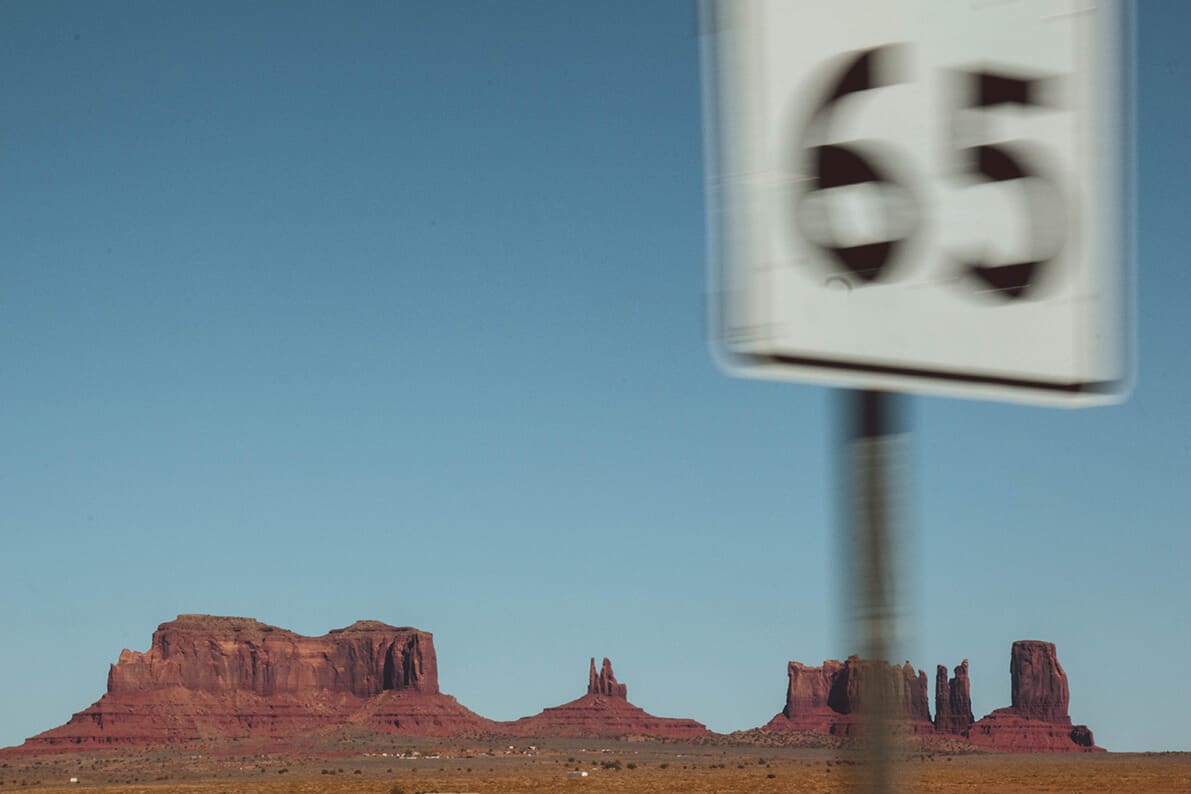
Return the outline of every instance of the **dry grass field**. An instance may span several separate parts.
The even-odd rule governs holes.
[[[399,747],[357,753],[343,747],[296,750],[291,753],[93,753],[0,759],[0,793],[29,791],[128,794],[233,794],[425,794],[429,792],[474,792],[480,794],[539,792],[724,794],[733,792],[818,794],[853,791],[858,765],[845,754],[819,749],[608,742],[555,741],[541,747]],[[1043,756],[922,754],[908,757],[898,765],[902,792],[1054,792],[1122,794],[1191,793],[1191,753]],[[588,772],[586,777],[567,777],[576,769]]]

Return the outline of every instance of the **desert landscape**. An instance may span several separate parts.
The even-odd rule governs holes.
[[[792,661],[787,665],[787,696],[783,709],[762,727],[717,735],[695,719],[653,716],[631,703],[608,658],[588,662],[586,692],[570,702],[506,723],[482,717],[439,690],[433,635],[418,629],[362,620],[319,637],[307,637],[248,618],[185,614],[158,627],[146,652],[124,650],[109,671],[107,694],[62,725],[0,752],[0,790],[147,792],[379,792],[385,794],[583,790],[617,792],[820,792],[849,790],[864,767],[863,693],[876,681],[894,706],[896,775],[907,791],[1183,792],[1191,790],[1191,755],[1175,753],[1109,754],[1095,744],[1090,728],[1070,723],[1070,688],[1053,643],[1020,640],[1010,649],[1012,704],[976,721],[971,712],[967,663],[936,670],[935,713],[931,717],[926,674],[910,666],[852,658],[811,667]]]
[[[49,756],[7,757],[0,764],[0,791],[97,791],[125,794],[168,792],[270,792],[404,794],[435,792],[474,792],[481,794],[570,791],[639,793],[670,792],[782,792],[816,794],[851,790],[860,761],[845,751],[799,747],[764,747],[634,739],[594,742],[571,739],[541,739],[530,743],[436,742],[403,737],[384,742],[343,733],[279,751],[251,745],[164,750],[74,752]],[[904,790],[918,792],[1185,792],[1191,789],[1191,756],[1182,753],[1045,755],[978,753],[907,752],[897,768]]]

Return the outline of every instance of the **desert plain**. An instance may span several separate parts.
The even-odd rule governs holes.
[[[208,794],[242,792],[265,794],[384,794],[556,792],[595,792],[715,794],[733,792],[818,794],[854,791],[862,763],[860,756],[842,750],[646,740],[538,739],[432,740],[409,737],[367,738],[341,733],[283,750],[250,743],[188,746],[184,749],[103,750],[45,755],[8,755],[0,760],[0,791],[107,792],[114,794]],[[904,747],[895,767],[902,792],[1088,792],[1156,794],[1191,792],[1191,753],[1109,753],[1049,755],[917,752]]]

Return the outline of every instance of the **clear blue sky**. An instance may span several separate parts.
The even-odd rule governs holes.
[[[657,714],[694,717],[721,731],[759,726],[783,706],[786,660],[814,663],[849,652],[835,618],[834,393],[822,388],[727,379],[707,353],[702,139],[697,26],[690,2],[601,2],[97,3],[0,2],[0,532],[0,746],[55,725],[98,698],[121,647],[145,650],[154,626],[183,612],[247,615],[312,634],[368,617],[435,632],[443,689],[489,718],[517,718],[581,694],[589,656],[610,656],[633,701]],[[918,573],[913,662],[928,671],[970,658],[976,716],[1009,703],[1008,647],[1019,637],[1056,641],[1072,687],[1072,716],[1112,750],[1190,749],[1191,427],[1189,408],[1191,198],[1190,3],[1140,2],[1139,379],[1131,401],[1118,407],[1073,412],[941,399],[914,399],[912,520]]]

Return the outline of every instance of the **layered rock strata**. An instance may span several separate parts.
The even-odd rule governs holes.
[[[695,738],[709,734],[706,727],[695,720],[655,717],[627,700],[627,686],[616,681],[610,662],[606,657],[597,676],[594,657],[590,663],[588,690],[584,696],[559,706],[545,709],[538,714],[502,724],[502,730],[515,735],[541,737],[610,737],[638,735],[677,739]]]
[[[496,724],[475,714],[440,692],[432,634],[409,627],[395,627],[374,621],[361,621],[319,637],[307,637],[247,618],[183,615],[158,627],[147,653],[124,650],[109,671],[107,694],[61,726],[28,739],[25,746],[32,749],[66,745],[133,745],[258,736],[281,738],[300,736],[336,726],[355,725],[375,731],[439,735],[491,730]]]

